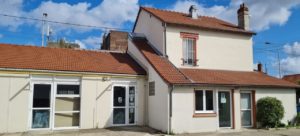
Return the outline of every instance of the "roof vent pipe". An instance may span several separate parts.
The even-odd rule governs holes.
[[[194,19],[198,19],[197,10],[197,9],[195,5],[191,5],[189,9],[189,16],[193,18]]]
[[[259,72],[263,72],[262,64],[260,63],[258,63],[257,68],[258,73]]]

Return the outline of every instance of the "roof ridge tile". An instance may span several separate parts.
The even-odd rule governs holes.
[[[87,49],[77,48],[71,49],[73,48],[65,48],[53,47],[49,47],[45,46],[45,47],[35,45],[19,44],[4,43],[0,43],[0,46],[7,46],[22,47],[38,48],[50,49],[61,50],[77,51],[93,52],[106,53],[127,53],[125,52],[119,51],[103,50]]]

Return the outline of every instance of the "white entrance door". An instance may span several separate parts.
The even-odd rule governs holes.
[[[252,121],[251,112],[252,114],[251,107],[251,93],[241,93],[241,118],[242,126],[245,127],[251,127],[252,125]]]
[[[135,100],[136,102],[136,96],[135,98],[136,91],[135,86],[125,85],[116,85],[114,86],[113,87],[113,119],[112,121],[113,125],[134,125],[136,121],[136,105]]]

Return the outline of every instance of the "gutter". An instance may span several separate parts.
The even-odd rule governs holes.
[[[125,74],[121,74],[105,73],[89,72],[80,72],[66,71],[62,71],[48,70],[44,70],[28,69],[23,69],[7,68],[0,68],[0,71],[5,71],[22,72],[37,72],[48,73],[52,73],[69,74],[86,75],[93,75],[110,76],[117,76],[126,77],[124,76],[131,77],[135,77],[146,76],[144,75],[137,75]]]
[[[168,129],[167,134],[170,134],[168,135],[172,134],[172,93],[174,89],[174,85],[170,85],[169,88],[169,93],[168,98],[169,102],[167,103],[169,103],[168,108]]]
[[[230,84],[216,84],[200,83],[175,83],[172,85],[183,86],[215,86],[230,87],[250,87],[254,88],[252,87],[263,88],[273,88],[271,87],[278,88],[300,88],[300,86],[283,86],[277,85],[279,86],[273,85],[246,85]]]

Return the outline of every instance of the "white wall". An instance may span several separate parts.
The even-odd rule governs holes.
[[[223,32],[209,31],[193,29],[182,27],[176,27],[168,26],[166,31],[167,35],[166,34],[167,46],[167,54],[171,62],[177,67],[187,67],[182,65],[182,60],[183,56],[182,47],[182,39],[180,36],[180,32],[196,33],[199,34],[199,38],[197,42],[197,51],[198,67],[188,67],[191,68],[218,69],[231,70],[248,71],[252,71],[253,69],[252,40],[251,36],[244,36],[246,35],[227,33]]]
[[[175,133],[183,133],[210,132],[219,131],[219,120],[218,115],[215,117],[193,117],[194,113],[194,107],[195,103],[194,96],[194,88],[213,90],[223,91],[224,90],[230,90],[233,88],[221,87],[200,87],[202,86],[194,87],[181,87],[175,86],[172,95],[172,112],[171,131]],[[271,97],[275,97],[281,101],[283,105],[285,110],[285,114],[282,120],[283,123],[287,123],[287,120],[292,120],[296,115],[296,94],[295,89],[268,88],[240,88],[234,90],[234,97],[235,129],[238,130],[242,128],[241,124],[240,103],[240,93],[245,91],[251,93],[251,90],[256,90],[256,102],[261,98],[269,96]],[[217,115],[219,110],[216,110]],[[215,102],[217,104],[217,98]]]
[[[81,113],[80,128],[84,129],[95,128],[102,128],[111,126],[112,112],[112,92],[111,87],[113,83],[118,82],[128,83],[128,82],[132,83],[136,85],[137,99],[136,103],[137,105],[137,125],[145,125],[144,121],[145,87],[144,83],[145,77],[143,76],[128,76],[109,76],[111,80],[109,81],[103,81],[102,78],[104,76],[94,75],[83,75],[81,81]],[[30,119],[30,109],[31,105],[29,105],[31,99],[30,91],[33,89],[30,89],[30,78],[29,74],[23,74],[22,72],[19,74],[0,74],[0,89],[1,93],[0,98],[0,107],[1,111],[0,118],[0,133],[22,132],[27,131],[30,129],[29,123]],[[44,74],[50,77],[55,76],[48,73]],[[72,75],[78,77],[81,75]]]
[[[0,93],[1,91],[0,100],[0,107],[1,111],[0,118],[0,133],[13,132],[19,132],[26,131],[28,128],[28,121],[29,109],[28,111],[29,103],[29,91],[30,93],[29,75],[27,74],[22,75],[14,74],[0,74]]]
[[[168,86],[162,79],[155,71],[152,67],[149,67],[149,77],[148,81],[151,82],[151,81],[155,81],[155,95],[153,96],[149,96],[148,99],[148,116],[149,120],[148,120],[150,128],[151,127],[160,130],[164,132],[167,132],[168,128],[168,123],[169,115],[168,111],[169,107],[168,96],[169,91],[168,90]]]
[[[135,79],[125,79],[115,78],[110,80],[112,81],[102,81],[102,78],[96,77],[83,77],[82,80],[82,91],[86,91],[82,93],[81,98],[82,102],[81,109],[82,118],[81,124],[81,128],[87,129],[90,128],[103,128],[111,126],[112,122],[113,115],[113,111],[112,106],[113,106],[112,101],[113,96],[112,95],[112,85],[115,83],[120,82],[120,81],[125,83],[129,81],[136,82],[137,100],[136,105],[137,103],[138,108],[137,115],[138,115],[137,120],[137,125],[144,125],[144,89],[145,91],[144,84],[144,80],[143,78]]]
[[[139,17],[137,21],[136,26],[134,32],[137,33],[143,33],[154,47],[162,53],[164,53],[164,30],[163,23],[154,16],[149,16],[151,15],[147,12],[143,10],[141,10]]]
[[[194,107],[195,103],[194,96],[194,88],[192,87],[175,87],[172,94],[172,119],[171,124],[172,122],[172,127],[171,131],[174,133],[185,133],[190,132],[188,133],[204,132],[208,132],[217,131],[218,129],[218,117],[193,117],[194,113]]]
[[[146,97],[145,97],[147,112],[146,111],[147,118],[145,122],[151,127],[160,130],[167,133],[168,127],[168,86],[162,78],[157,73],[141,53],[132,42],[133,41],[129,41],[128,48],[128,53],[147,71],[148,75],[148,81],[146,81],[146,83],[148,82],[155,81],[155,95],[153,96],[149,96],[148,93],[148,87],[147,85]]]
[[[296,90],[294,89],[289,89],[271,88],[267,89],[259,88],[260,89],[256,89],[256,101],[257,101],[261,98],[269,96],[270,97],[274,97],[281,101],[283,105],[285,111],[284,116],[284,117],[282,120],[283,123],[287,124],[288,119],[290,121],[297,115],[296,106]]]

